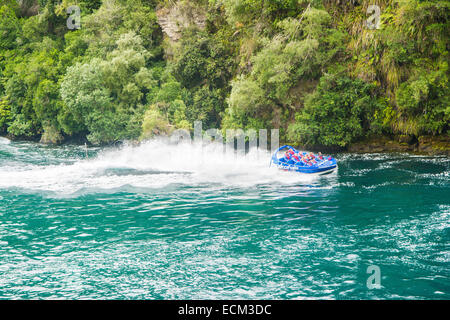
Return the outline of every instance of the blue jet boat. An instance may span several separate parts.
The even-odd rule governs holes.
[[[284,146],[279,148],[273,155],[271,159],[271,165],[273,164],[282,170],[287,171],[291,171],[303,173],[308,174],[312,174],[323,175],[331,173],[337,169],[337,162],[334,158],[327,156],[322,156],[322,159],[320,159],[320,155],[314,154],[315,160],[308,162],[298,161],[294,158],[300,159],[301,155],[305,156],[309,154],[308,152],[302,152],[288,145]],[[291,150],[297,157],[290,156],[292,157],[287,158],[283,152],[280,157],[280,152]]]

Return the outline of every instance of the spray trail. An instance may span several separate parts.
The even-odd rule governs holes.
[[[211,185],[249,187],[264,184],[292,184],[310,181],[315,178],[289,173],[281,172],[274,168],[269,168],[270,152],[254,149],[245,155],[223,152],[223,144],[212,144],[205,146],[190,144],[171,145],[159,140],[152,140],[137,146],[125,146],[119,149],[106,149],[102,151],[93,159],[80,159],[69,164],[62,159],[60,164],[42,165],[34,164],[40,159],[33,159],[31,163],[23,163],[19,166],[11,166],[4,162],[0,163],[0,188],[18,188],[49,191],[60,193],[70,194],[82,189],[108,190],[129,186],[141,188],[163,188],[172,184],[195,186],[207,184]]]

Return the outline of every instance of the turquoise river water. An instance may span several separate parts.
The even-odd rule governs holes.
[[[248,155],[223,155],[215,145],[203,149],[190,145],[170,146],[155,140],[135,147],[91,149],[87,158],[83,146],[46,147],[35,143],[12,142],[0,137],[0,299],[450,299],[450,159],[446,157],[415,156],[403,154],[337,155],[339,172],[323,177],[311,177],[268,169],[269,154],[251,151]]]

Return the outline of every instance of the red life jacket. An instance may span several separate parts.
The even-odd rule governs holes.
[[[300,161],[299,157],[298,156],[294,154],[293,157],[296,161]]]

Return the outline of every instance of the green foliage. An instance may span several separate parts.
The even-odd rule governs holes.
[[[103,86],[102,79],[102,75],[101,60],[97,59],[93,59],[90,63],[83,64],[79,63],[67,69],[67,72],[61,84],[60,94],[64,102],[65,113],[67,114],[64,118],[68,118],[70,122],[66,123],[62,122],[61,124],[64,130],[68,134],[80,133],[86,129],[86,120],[91,110],[107,110],[112,108],[109,91]],[[79,125],[75,127],[71,126],[74,123]]]
[[[387,133],[416,135],[429,134],[444,134],[448,129],[449,118],[447,109],[448,103],[448,38],[450,7],[448,1],[419,1],[406,0],[393,3],[388,2],[387,6],[382,9],[382,24],[381,29],[375,32],[366,30],[354,35],[350,43],[355,64],[349,64],[353,74],[367,81],[375,81],[384,92],[390,106],[382,121],[389,129]]]
[[[59,129],[54,126],[56,125],[48,123],[44,123],[43,126],[43,131],[40,142],[46,144],[56,144],[60,143],[63,139],[63,137]]]
[[[234,125],[247,126],[246,119],[257,117],[263,120],[265,127],[274,127],[280,126],[280,114],[289,113],[292,105],[298,97],[292,92],[293,88],[303,81],[309,81],[320,76],[322,71],[343,48],[341,43],[344,38],[342,33],[334,29],[330,29],[331,18],[327,12],[321,9],[309,8],[303,13],[302,20],[289,18],[283,20],[278,23],[281,33],[271,39],[263,39],[264,47],[252,59],[253,68],[248,76],[241,76],[232,83],[232,90],[228,101],[230,108],[229,113],[231,118],[235,118]]]
[[[141,139],[147,139],[152,137],[156,135],[160,135],[169,134],[172,129],[169,123],[154,105],[145,112],[142,127],[142,132]]]
[[[20,31],[21,26],[18,18],[17,17],[13,6],[6,4],[2,4],[3,0],[0,4],[0,50],[7,50],[15,48],[16,44],[16,39]]]
[[[212,2],[223,4],[225,8],[228,21],[233,25],[240,24],[253,24],[258,21],[272,21],[284,17],[295,16],[304,8],[303,5],[308,1],[300,0],[217,0]]]
[[[24,114],[15,114],[13,117],[13,121],[9,126],[7,130],[8,132],[14,136],[19,137],[32,137],[35,135],[34,126],[32,121],[27,119],[26,118]]]
[[[51,122],[57,123],[57,117],[59,110],[61,106],[61,101],[58,94],[58,85],[50,80],[47,79],[40,82],[37,88],[35,95],[33,99],[33,105],[35,113],[38,119],[42,121]]]
[[[189,30],[184,34],[181,51],[174,66],[174,74],[178,81],[186,88],[191,89],[200,85],[207,84],[212,87],[217,88],[223,87],[227,82],[231,75],[231,70],[233,63],[230,56],[231,52],[223,44],[201,32],[197,32]]]
[[[336,75],[327,75],[322,77],[316,91],[306,97],[304,109],[296,115],[296,122],[290,126],[288,132],[291,139],[307,144],[318,144],[327,146],[331,146],[335,145],[344,147],[359,138],[363,137],[366,133],[376,129],[372,125],[375,120],[372,115],[381,108],[381,104],[377,101],[377,97],[372,92],[375,87],[360,80],[354,80],[349,78]]]
[[[450,93],[448,89],[447,66],[444,70],[440,70],[426,74],[421,74],[413,78],[406,82],[402,83],[397,91],[397,102],[401,115],[406,118],[418,119],[416,131],[414,134],[440,134],[447,130],[450,122]]]
[[[8,99],[6,97],[0,100],[0,133],[3,134],[5,133],[7,126],[7,125],[10,121],[12,119],[11,110]]]
[[[390,134],[429,135],[448,134],[450,107],[448,81],[448,37],[450,8],[449,1],[427,0],[378,1],[381,8],[381,29],[372,31],[365,27],[367,1],[346,3],[316,0],[109,0],[99,1],[39,0],[39,13],[33,11],[33,0],[19,4],[14,0],[0,0],[0,133],[22,138],[40,139],[45,143],[59,143],[68,137],[86,138],[93,144],[104,144],[125,139],[149,138],[157,134],[168,134],[175,128],[192,129],[194,120],[203,120],[203,128],[281,129],[281,139],[299,143],[345,146],[369,134]],[[67,8],[75,3],[81,7],[82,22],[81,30],[68,30],[66,26]],[[174,25],[173,15],[186,7],[198,11],[189,27]],[[165,36],[162,29],[180,27],[182,32],[181,40],[175,42]]]
[[[221,113],[226,109],[226,96],[235,63],[233,59],[233,47],[226,46],[227,40],[220,37],[211,37],[207,33],[192,29],[188,29],[184,32],[180,47],[175,55],[173,63],[169,64],[168,71],[174,74],[161,84],[161,89],[156,94],[153,102],[158,104],[161,110],[167,113],[169,120],[174,122],[177,127],[192,127],[192,123],[197,120],[203,121],[204,128],[219,127],[221,123]],[[178,111],[178,116],[184,113],[183,120],[175,121],[175,114],[174,110],[178,108],[172,102],[176,100],[183,101],[183,111]]]
[[[61,96],[64,102],[66,109],[63,117],[59,117],[64,131],[68,134],[80,133],[86,130],[89,132],[88,139],[95,144],[109,143],[126,138],[137,138],[141,132],[136,132],[134,124],[131,131],[129,125],[140,106],[146,102],[144,93],[150,89],[153,84],[151,72],[145,66],[150,54],[143,48],[141,37],[132,32],[121,35],[116,42],[116,49],[106,55],[106,60],[95,58],[88,63],[78,63],[69,68],[61,84]]]

